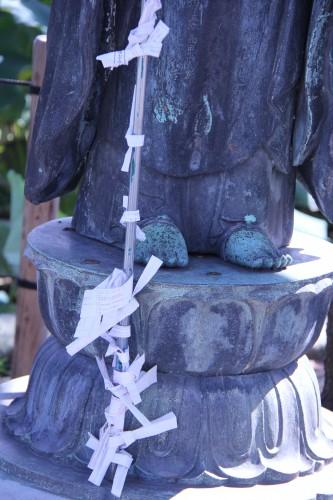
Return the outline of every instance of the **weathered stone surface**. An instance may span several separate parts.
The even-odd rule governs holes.
[[[142,408],[148,418],[155,418],[171,410],[177,414],[178,429],[133,445],[131,451],[136,459],[132,473],[148,480],[177,480],[192,485],[220,483],[222,479],[231,484],[254,484],[260,482],[282,482],[313,471],[320,464],[333,458],[333,442],[323,431],[320,421],[320,396],[316,378],[306,359],[297,360],[319,335],[332,294],[333,265],[330,255],[332,245],[322,242],[320,249],[312,238],[300,238],[290,250],[295,264],[281,273],[256,273],[227,264],[214,257],[192,257],[188,268],[181,271],[161,270],[139,297],[141,308],[133,317],[134,329],[132,347],[136,352],[146,351],[147,365],[159,363],[159,383],[144,393]],[[11,433],[26,443],[31,449],[61,462],[77,465],[87,463],[90,452],[85,446],[88,432],[96,434],[104,419],[104,411],[109,399],[92,355],[103,350],[103,342],[96,342],[83,352],[70,359],[64,345],[71,340],[79,314],[83,290],[96,285],[115,267],[121,265],[121,251],[82,237],[70,229],[70,220],[58,220],[45,225],[30,233],[28,253],[38,268],[39,294],[42,312],[51,331],[57,339],[50,338],[42,347],[36,359],[26,397],[14,402],[7,411],[6,424]],[[127,428],[135,428],[138,423],[128,418]],[[134,273],[137,278],[142,268],[138,265]],[[49,248],[50,237],[55,244]]]
[[[144,223],[167,215],[182,233],[189,251],[214,254],[244,266],[282,269],[289,261],[283,248],[291,237],[296,168],[326,215],[332,219],[331,130],[332,126],[330,74],[333,0],[258,2],[252,5],[243,0],[212,2],[171,0],[165,3],[163,15],[173,34],[165,44],[164,57],[149,66],[145,123],[146,141],[140,188],[140,210]],[[281,482],[310,472],[333,457],[333,442],[321,426],[318,386],[302,355],[317,339],[332,295],[333,271],[329,245],[319,249],[300,243],[290,250],[295,263],[287,272],[254,274],[225,264],[216,258],[192,256],[187,269],[181,272],[161,271],[139,297],[142,307],[133,317],[132,350],[147,352],[147,366],[158,362],[161,382],[145,394],[142,407],[150,419],[173,409],[178,417],[179,429],[134,445],[135,465],[132,472],[148,480],[181,481],[191,485],[233,483]],[[124,47],[129,28],[137,23],[139,3],[101,0],[77,3],[54,0],[49,33],[48,69],[41,95],[27,175],[26,192],[34,203],[73,189],[81,177],[77,209],[72,223],[78,233],[106,242],[121,244],[123,231],[118,222],[122,213],[122,196],[127,194],[127,176],[120,172],[133,85],[134,66],[117,70],[107,77],[96,64],[96,53]],[[84,445],[89,430],[95,433],[101,424],[107,398],[92,355],[105,351],[105,342],[97,341],[71,360],[64,349],[73,337],[84,289],[95,286],[123,260],[121,252],[97,242],[88,241],[72,232],[68,220],[41,227],[31,235],[29,253],[38,268],[39,295],[43,317],[54,336],[39,351],[27,395],[7,409],[6,427],[34,451],[56,461],[74,465],[87,463],[88,452]],[[166,264],[171,265],[180,240],[177,236],[164,247]],[[53,481],[42,474],[45,489],[55,486]],[[21,467],[15,470],[33,475],[35,467]],[[60,483],[68,486],[69,468]],[[129,419],[126,426],[137,425]],[[84,498],[91,498],[92,488]]]
[[[61,499],[88,500],[111,500],[110,490],[111,484],[105,480],[98,489],[86,481],[87,470],[75,469],[60,465],[44,458],[31,453],[23,444],[13,439],[4,432],[4,428],[0,424],[0,469],[8,473],[0,473],[0,491],[6,498],[14,500],[23,499],[36,500],[40,498],[50,500],[55,498],[45,491],[61,495]],[[220,480],[220,487],[203,487],[197,488],[179,484],[171,484],[164,481],[145,482],[132,478],[127,481],[122,496],[123,500],[143,500],[150,498],[157,500],[168,500],[176,498],[180,500],[215,500],[221,498],[225,500],[267,500],[267,498],[297,498],[297,500],[331,500],[333,495],[332,475],[333,471],[333,464],[330,464],[313,474],[300,477],[288,483],[271,485],[260,485],[238,488],[228,486],[224,480]],[[324,414],[330,426],[333,430],[333,419],[332,414]]]
[[[284,482],[300,474],[312,473],[323,461],[333,459],[333,442],[328,439],[322,429],[320,421],[320,395],[316,378],[306,358],[280,369],[240,376],[199,377],[159,373],[159,383],[146,392],[141,408],[150,420],[172,410],[177,414],[178,429],[150,439],[137,442],[130,450],[136,459],[132,473],[147,479],[182,480],[189,484],[218,484],[221,479],[228,479],[228,483],[242,485],[263,482]],[[35,363],[26,397],[18,399],[8,408],[5,421],[8,429],[35,452],[43,454],[65,464],[78,465],[88,463],[91,452],[85,447],[89,431],[96,435],[104,420],[104,410],[110,397],[106,392],[95,361],[83,355],[70,358],[61,344],[50,337],[41,349]],[[138,424],[132,419],[127,422],[127,428],[136,428]]]
[[[295,246],[288,249],[296,263],[287,270],[277,273],[264,273],[258,274],[226,264],[213,257],[192,257],[188,268],[181,271],[162,269],[148,287],[140,295],[141,310],[133,315],[134,334],[132,345],[134,352],[146,351],[148,366],[157,363],[162,372],[215,375],[248,373],[258,370],[280,368],[297,359],[314,343],[319,334],[331,300],[333,267],[330,254],[331,246],[323,242],[320,248],[316,248],[316,241],[307,238],[307,250],[299,251],[303,241],[295,241]],[[79,236],[70,229],[70,219],[63,219],[48,224],[30,233],[28,253],[39,270],[38,277],[39,296],[45,322],[50,331],[64,344],[71,342],[79,316],[84,289],[96,286],[113,268],[122,266],[122,252],[116,249]],[[103,349],[104,340],[86,348],[85,352],[94,354],[94,346]],[[136,266],[136,277],[141,272],[142,266]],[[52,250],[48,246],[48,241],[53,241]]]

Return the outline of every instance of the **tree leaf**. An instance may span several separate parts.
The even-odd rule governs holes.
[[[37,0],[2,0],[0,5],[3,10],[6,10],[12,14],[17,22],[26,26],[33,27],[37,27],[41,29],[45,32],[48,21],[49,13],[50,10],[48,6],[44,4]]]

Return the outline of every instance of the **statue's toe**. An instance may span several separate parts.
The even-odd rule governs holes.
[[[288,254],[283,254],[284,259],[283,262],[283,266],[284,268],[288,266],[288,265],[292,263],[292,257]]]
[[[285,268],[293,261],[289,254],[282,254],[275,246],[264,232],[258,228],[248,225],[246,226],[237,227],[229,232],[221,250],[221,255],[225,260],[235,264],[254,269],[270,269],[277,270]]]
[[[152,254],[154,255],[162,260],[165,267],[185,267],[188,263],[188,253],[186,244],[183,235],[174,223],[170,219],[164,218],[159,218],[151,220],[147,223],[143,222],[142,230],[143,230],[146,236],[146,241],[136,241],[135,260],[138,263],[147,263]]]
[[[276,259],[275,260],[273,265],[272,268],[276,270],[285,268],[292,263],[292,257],[288,254],[282,254]]]

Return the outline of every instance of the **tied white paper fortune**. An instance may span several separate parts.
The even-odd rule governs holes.
[[[128,339],[132,333],[129,325],[119,324],[128,317],[140,306],[135,297],[148,283],[162,265],[162,261],[152,256],[133,290],[133,276],[128,277],[124,271],[115,269],[110,276],[94,289],[85,291],[82,304],[80,319],[75,332],[75,340],[67,346],[68,354],[73,355],[101,336],[110,343],[105,356],[114,356],[112,365],[113,369],[112,380],[109,374],[104,358],[95,357],[104,382],[105,389],[111,392],[111,401],[105,412],[106,421],[99,432],[99,440],[91,434],[86,444],[93,452],[88,466],[92,471],[88,480],[99,487],[111,464],[115,466],[111,493],[120,498],[133,457],[125,450],[137,440],[147,438],[177,428],[177,417],[171,412],[161,417],[151,421],[135,406],[141,402],[141,393],[157,381],[157,367],[155,366],[145,373],[142,369],[145,361],[144,355],[138,356],[130,364],[128,348],[121,349],[117,344],[117,339]],[[112,52],[98,57],[105,67],[113,68],[122,64],[126,64],[135,57],[148,56],[159,57],[163,41],[170,29],[161,21],[156,24],[156,11],[161,8],[161,0],[146,0],[137,29],[132,30],[128,38],[128,45],[124,51]],[[128,147],[121,170],[125,172],[129,171],[134,148],[141,148],[144,143],[144,135],[134,134],[134,116],[136,104],[136,87],[133,96],[129,126],[126,136]],[[128,210],[128,197],[124,196],[123,201],[124,214],[121,219],[121,224],[136,223],[140,220],[139,210]],[[126,411],[130,411],[141,427],[130,431],[124,429]],[[136,238],[140,240],[146,239],[143,232],[136,224]],[[119,365],[120,361],[121,371],[116,369]]]
[[[113,495],[120,497],[128,471],[133,461],[132,456],[124,450],[136,440],[153,436],[177,428],[177,418],[172,412],[150,422],[136,406],[141,402],[141,393],[157,381],[157,367],[155,366],[145,373],[142,369],[145,359],[144,355],[138,356],[130,365],[128,348],[123,352],[117,345],[115,339],[120,338],[128,338],[130,334],[130,327],[117,324],[134,312],[140,306],[135,297],[148,283],[156,273],[162,264],[161,260],[152,255],[133,291],[133,275],[129,279],[124,272],[116,268],[110,276],[94,289],[85,291],[82,303],[80,319],[75,332],[75,340],[67,346],[67,351],[72,355],[85,347],[100,336],[108,341],[109,345],[106,356],[114,355],[118,357],[123,366],[127,367],[126,371],[113,370],[113,381],[109,375],[104,358],[95,357],[104,381],[105,389],[110,391],[112,395],[110,406],[105,410],[106,422],[100,430],[98,439],[91,435],[86,445],[94,451],[88,466],[92,471],[88,480],[99,487],[110,465],[114,463],[116,467],[111,490]],[[130,431],[124,431],[125,414],[128,409],[141,425],[138,429]]]
[[[139,306],[139,304],[135,297],[148,283],[156,273],[162,264],[161,260],[153,255],[146,266],[133,291],[133,276],[128,278],[123,270],[115,268],[111,275],[109,276],[95,288],[84,292],[80,316],[74,335],[74,339],[66,348],[68,353],[72,356],[77,353],[99,337],[103,337],[109,340],[109,336],[119,338],[117,332],[122,331],[123,327],[117,324],[131,315]],[[115,326],[115,335],[113,335],[112,330]],[[125,328],[128,337],[128,327]]]
[[[128,196],[123,196],[123,207],[125,210],[120,220],[121,225],[126,225],[126,223],[131,223],[140,221],[140,214],[139,210],[133,211],[129,211],[127,210],[128,206]],[[145,234],[137,224],[136,225],[136,238],[140,241],[145,241],[146,237]],[[132,148],[129,148],[130,154],[132,154]]]
[[[114,463],[117,467],[113,480],[112,494],[119,497],[121,495],[128,471],[133,459],[125,449],[137,440],[151,437],[176,428],[177,424],[176,416],[171,412],[150,422],[141,411],[134,405],[141,401],[140,393],[151,385],[156,382],[156,366],[146,372],[141,371],[144,360],[144,356],[136,358],[127,372],[114,371],[113,380],[121,383],[114,385],[109,376],[105,362],[103,358],[96,358],[99,368],[104,380],[105,388],[111,392],[112,396],[110,405],[106,410],[106,423],[100,430],[98,439],[91,435],[86,445],[94,451],[88,466],[92,471],[88,480],[99,487],[110,465]],[[132,431],[123,431],[124,419],[126,410],[130,411],[142,426]],[[130,387],[122,383],[122,379],[130,380],[132,387],[132,394]]]
[[[137,28],[131,31],[128,38],[128,44],[124,51],[110,52],[96,57],[101,61],[104,67],[112,69],[121,65],[127,65],[129,61],[137,57],[146,56],[152,56],[158,58],[160,55],[162,47],[162,42],[169,33],[169,29],[163,21],[160,21],[155,25],[157,19],[156,15],[156,11],[162,8],[161,0],[147,0],[145,5]],[[134,88],[131,110],[129,126],[125,137],[128,145],[128,149],[125,155],[121,171],[125,172],[129,171],[134,148],[138,148],[144,146],[144,135],[134,134],[134,115],[136,95],[136,88]],[[137,229],[137,239],[144,240],[144,233]],[[125,217],[132,217],[131,213],[125,212],[121,222],[126,223]]]
[[[143,9],[137,28],[131,31],[128,38],[128,46],[123,50],[106,53],[98,56],[96,60],[100,60],[105,68],[115,68],[122,65],[126,65],[135,58],[145,56],[159,57],[162,47],[162,42],[169,32],[169,29],[163,21],[160,21],[155,25],[157,19],[155,12],[162,8],[161,0],[147,0]]]
[[[121,171],[125,172],[129,172],[130,165],[134,148],[139,147],[143,147],[144,143],[144,135],[140,135],[134,134],[134,115],[135,111],[136,91],[136,87],[135,85],[132,101],[131,109],[129,126],[127,131],[125,137],[128,147],[128,149],[125,155],[121,169]]]

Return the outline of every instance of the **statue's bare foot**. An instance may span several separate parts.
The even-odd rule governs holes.
[[[162,216],[147,221],[143,221],[141,227],[145,234],[146,241],[136,241],[135,260],[138,263],[147,263],[152,254],[162,260],[165,267],[185,267],[188,263],[188,253],[186,244],[183,235],[171,219],[166,216]]]
[[[292,258],[288,253],[283,253],[277,249],[264,232],[257,228],[249,225],[245,226],[237,227],[227,236],[220,255],[227,261],[243,266],[255,269],[269,269],[278,270],[286,267],[292,263]]]

